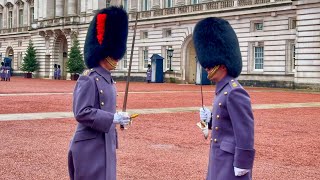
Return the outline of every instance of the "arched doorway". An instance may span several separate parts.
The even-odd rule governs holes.
[[[11,62],[11,66],[14,70],[15,69],[14,64],[14,52],[12,47],[8,47],[6,51],[6,53],[5,57],[8,57],[13,60]]]
[[[68,57],[67,58],[68,52],[68,43],[66,38],[65,35],[62,34],[57,37],[55,42],[54,45],[54,55],[53,64],[57,64],[60,65],[61,71],[61,79],[66,79],[67,74],[67,70],[66,65]]]
[[[185,67],[185,82],[191,84],[195,84],[196,80],[196,67],[197,69],[196,62],[196,54],[194,46],[192,39],[192,35],[191,35],[186,38],[186,39],[183,46],[183,56]]]

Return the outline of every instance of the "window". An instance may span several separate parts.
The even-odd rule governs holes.
[[[4,14],[0,13],[0,29],[4,28],[3,27],[3,15]]]
[[[190,0],[190,4],[198,4],[199,2],[199,0]]]
[[[295,41],[288,41],[287,48],[288,51],[287,52],[286,69],[286,73],[290,73],[289,74],[294,72],[296,68],[295,65],[296,67],[296,46],[294,42]]]
[[[8,28],[12,28],[12,15],[13,15],[12,11],[9,11],[8,15],[9,13],[8,18]]]
[[[163,37],[171,37],[172,33],[171,29],[165,29],[163,32]]]
[[[20,9],[19,12],[19,27],[23,27],[23,9]]]
[[[295,65],[296,67],[296,49],[295,44],[292,44],[291,47],[291,54],[292,52],[291,57],[291,63],[292,61],[291,65],[291,69],[294,70],[296,69]]]
[[[264,47],[262,46],[254,46],[254,70],[263,70],[264,56]]]
[[[149,4],[149,0],[142,0],[141,9],[142,11],[146,11],[150,10],[149,7],[150,7]]]
[[[296,18],[289,18],[289,29],[296,29]]]
[[[30,10],[30,24],[34,23],[34,7],[31,7]]]
[[[2,43],[0,41],[0,48],[2,48]],[[0,60],[1,60],[1,59],[0,58]]]
[[[172,46],[163,46],[162,49],[162,57],[164,58],[164,62],[163,67],[164,68],[163,71],[165,71],[169,69],[170,67],[170,57],[168,55],[167,50],[170,48],[172,48]]]
[[[18,47],[21,47],[22,45],[22,41],[18,41]]]
[[[141,39],[147,39],[148,37],[148,32],[146,31],[141,31]]]
[[[149,59],[148,56],[148,49],[146,48],[144,48],[142,52],[143,56],[143,66],[145,69],[148,68]]]
[[[22,60],[23,62],[22,52],[19,53],[19,58],[17,63],[19,63],[17,65],[19,70],[21,68]]]
[[[123,69],[127,69],[128,67],[127,54],[127,53],[126,51],[122,61],[123,63]]]
[[[164,2],[165,6],[165,8],[169,8],[173,7],[173,0],[165,0],[165,4]]]
[[[256,31],[262,31],[263,29],[263,23],[261,22],[257,23],[254,23],[255,32]]]

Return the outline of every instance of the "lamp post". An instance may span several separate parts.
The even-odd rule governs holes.
[[[167,55],[169,56],[170,60],[169,72],[170,71],[172,71],[171,66],[172,68],[172,62],[173,50],[174,52],[173,48],[169,47],[167,50]]]

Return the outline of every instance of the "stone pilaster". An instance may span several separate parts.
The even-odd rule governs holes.
[[[76,10],[77,10],[76,6],[77,6],[76,0],[68,0],[68,16],[75,15],[77,14]]]
[[[152,5],[151,9],[160,9],[160,0],[152,0]]]

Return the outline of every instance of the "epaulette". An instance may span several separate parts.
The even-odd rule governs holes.
[[[238,82],[236,80],[232,79],[229,83],[232,88],[235,88],[240,86]]]
[[[81,74],[84,76],[89,76],[92,72],[96,71],[92,68],[91,69],[83,70],[85,71]]]

